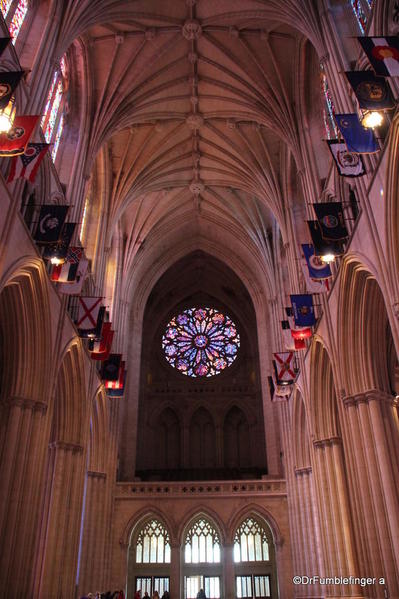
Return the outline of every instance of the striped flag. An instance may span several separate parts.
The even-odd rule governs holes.
[[[111,322],[107,322],[103,324],[101,335],[101,339],[94,341],[91,353],[91,359],[99,361],[104,361],[108,359],[111,351],[112,344],[114,332],[111,328],[112,324]]]
[[[11,167],[7,182],[9,183],[18,178],[23,178],[28,180],[33,183],[34,182],[40,165],[49,148],[49,144],[43,143],[29,143],[24,153],[18,156],[15,156],[11,162]]]
[[[118,376],[117,380],[114,381],[110,380],[106,380],[105,383],[105,388],[108,390],[123,390],[124,386],[125,378],[125,362],[121,361],[119,369]]]
[[[388,77],[399,76],[399,38],[396,36],[390,36],[388,37],[358,37],[358,40],[370,63],[377,75]]]
[[[61,283],[74,283],[76,279],[79,263],[82,257],[83,253],[83,248],[79,247],[69,247],[67,252],[66,259],[65,263],[58,265],[54,265],[50,276],[51,280]]]

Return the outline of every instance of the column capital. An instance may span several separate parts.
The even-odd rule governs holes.
[[[352,406],[356,406],[362,403],[369,403],[372,401],[377,401],[381,403],[386,403],[393,406],[398,406],[399,402],[398,398],[394,395],[390,394],[385,391],[375,389],[371,389],[360,393],[349,396],[345,396],[343,399],[344,406],[347,408]]]
[[[71,451],[74,453],[83,453],[84,447],[80,445],[66,442],[62,441],[57,441],[49,444],[49,448],[61,449],[65,451]]]
[[[29,409],[33,411],[40,411],[44,414],[47,410],[47,405],[45,402],[31,398],[24,397],[20,396],[10,396],[5,402],[11,407],[15,407],[13,406],[19,407],[22,409]]]
[[[312,468],[313,467],[309,466],[308,467],[294,468],[294,472],[296,476],[301,476],[307,474],[311,474],[312,472]]]
[[[339,437],[335,436],[327,438],[319,439],[313,441],[313,444],[315,448],[324,448],[328,446],[339,445],[343,444],[342,443],[342,439]]]
[[[106,479],[107,478],[107,474],[103,472],[87,470],[87,476],[94,478]]]

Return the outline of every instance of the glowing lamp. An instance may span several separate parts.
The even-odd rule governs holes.
[[[383,122],[383,115],[381,112],[369,110],[370,111],[364,111],[362,118],[361,123],[363,127],[369,129],[373,129],[380,126]]]
[[[50,260],[51,264],[57,266],[58,266],[64,263],[65,261],[65,259],[60,258],[56,256],[53,256]]]
[[[6,107],[0,110],[0,133],[7,133],[12,128],[15,117],[16,110],[15,105],[15,99],[16,98],[12,97]]]
[[[335,259],[336,256],[334,254],[330,253],[331,254],[327,254],[320,256],[320,258],[322,262],[327,264],[332,263]]]

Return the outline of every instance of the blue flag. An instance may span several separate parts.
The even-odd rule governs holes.
[[[380,149],[371,129],[365,129],[361,124],[356,113],[352,114],[335,114],[335,120],[340,131],[350,152],[359,153],[372,153],[376,152]]]
[[[294,321],[296,326],[305,327],[309,327],[314,325],[316,321],[314,312],[313,299],[312,295],[308,294],[303,294],[299,295],[290,295],[294,316]]]
[[[302,244],[302,250],[304,254],[309,272],[309,276],[313,279],[323,279],[328,278],[332,276],[330,265],[325,263],[317,256],[315,254],[314,248],[312,244]]]

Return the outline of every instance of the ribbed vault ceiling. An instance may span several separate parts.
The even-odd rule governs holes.
[[[297,115],[301,48],[306,38],[319,47],[318,27],[311,0],[141,0],[126,2],[96,0],[70,10],[69,29],[64,38],[80,36],[88,55],[88,70],[92,84],[91,102],[93,119],[89,151],[92,161],[102,154],[108,169],[112,171],[109,235],[120,225],[128,241],[126,258],[132,268],[137,240],[141,243],[155,228],[165,226],[169,221],[182,222],[199,213],[216,226],[242,228],[245,242],[271,260],[266,238],[275,218],[284,234],[285,217],[283,199],[287,163],[292,160],[301,168],[301,139],[298,133]]]

